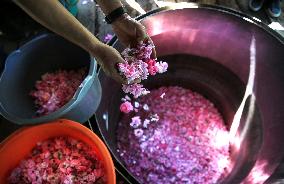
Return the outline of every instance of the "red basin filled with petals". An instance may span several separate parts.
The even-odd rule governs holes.
[[[20,129],[11,135],[5,140],[1,143],[0,148],[0,183],[7,183],[12,171],[20,164],[22,160],[26,159],[31,153],[35,146],[40,147],[37,143],[42,142],[44,143],[47,140],[52,140],[56,137],[67,137],[66,142],[74,140],[77,140],[88,146],[92,154],[96,156],[96,160],[101,163],[104,177],[106,183],[113,184],[115,183],[115,171],[113,162],[111,157],[106,147],[100,139],[91,131],[87,128],[80,124],[69,120],[62,119],[45,124],[39,125],[40,126],[27,127]]]

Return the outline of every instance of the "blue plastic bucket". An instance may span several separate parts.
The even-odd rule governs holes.
[[[96,74],[97,65],[96,61],[84,50],[59,36],[51,34],[46,34],[35,38],[10,54],[6,60],[5,67],[0,79],[0,113],[8,120],[17,124],[36,124],[51,121],[60,118],[65,118],[82,123],[88,120],[95,112],[101,99],[101,86]],[[29,94],[34,87],[36,81],[39,80],[42,75],[48,72],[53,72],[60,69],[65,70],[76,70],[84,67],[88,68],[88,74],[83,81],[70,101],[62,107],[56,111],[47,115],[38,117],[36,115],[36,109],[33,98]]]

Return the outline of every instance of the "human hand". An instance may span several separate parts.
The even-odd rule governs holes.
[[[134,19],[132,19],[129,15],[125,14],[124,14],[112,23],[112,27],[114,32],[118,38],[125,46],[130,47],[136,47],[139,42],[143,42],[148,40],[149,42],[153,44],[153,42],[149,36],[147,34],[144,26],[140,23]],[[156,59],[156,53],[155,48],[153,48],[151,56],[152,59]]]
[[[96,52],[91,54],[96,58],[96,59],[99,64],[102,68],[103,70],[106,74],[107,75],[115,80],[120,83],[126,83],[126,79],[123,78],[119,73],[117,68],[117,64],[120,63],[124,62],[124,60],[121,56],[117,50],[105,44],[101,44],[96,50]]]

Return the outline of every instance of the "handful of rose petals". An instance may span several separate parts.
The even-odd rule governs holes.
[[[125,63],[119,63],[118,65],[118,69],[121,75],[125,77],[127,81],[127,84],[123,84],[122,88],[125,93],[129,93],[133,95],[135,99],[139,97],[139,96],[148,94],[150,92],[145,88],[144,88],[142,84],[134,83],[135,80],[143,80],[147,79],[149,75],[155,75],[158,73],[163,73],[167,71],[168,65],[166,62],[162,62],[162,61],[159,62],[155,60],[150,58],[154,45],[148,41],[147,42],[139,44],[138,44],[136,48],[126,48],[122,53],[123,58],[125,59]]]

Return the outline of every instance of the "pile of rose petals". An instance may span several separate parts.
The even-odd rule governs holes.
[[[30,94],[34,99],[36,107],[38,108],[37,115],[46,115],[57,110],[63,106],[68,102],[69,102],[84,79],[86,75],[86,69],[80,69],[77,71],[70,70],[72,71],[59,70],[53,73],[47,73],[41,76],[41,80],[37,81],[35,85],[35,90],[31,91]]]
[[[118,125],[117,134],[117,142],[118,152],[128,170],[142,183],[158,183],[169,184],[182,183],[205,184],[216,184],[223,176],[230,164],[228,131],[219,112],[212,103],[201,95],[188,89],[177,87],[161,87],[142,97],[131,103],[133,111],[123,114],[122,118]],[[123,98],[124,103],[130,103],[129,97]],[[128,111],[132,108],[126,107]]]
[[[36,147],[32,150],[31,154],[26,159],[22,160],[20,164],[13,170],[8,179],[8,182],[12,184],[39,184],[43,183],[48,184],[72,184],[70,183],[79,184],[101,183],[106,183],[104,175],[104,169],[102,164],[97,158],[94,152],[89,146],[82,142],[68,137],[58,137],[50,139],[43,142],[38,143]]]

